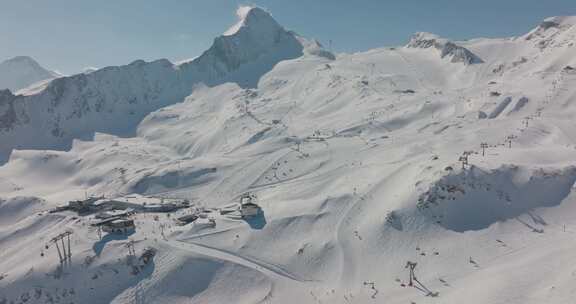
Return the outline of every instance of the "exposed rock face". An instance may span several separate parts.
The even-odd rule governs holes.
[[[197,64],[212,67],[220,76],[238,69],[241,65],[254,61],[264,54],[280,46],[284,49],[288,48],[294,51],[302,51],[302,46],[296,38],[294,34],[287,31],[272,18],[270,14],[259,8],[252,8],[244,14],[235,29],[229,31],[223,35],[216,38],[212,46],[195,61]]]
[[[436,47],[439,43],[440,37],[434,34],[425,32],[418,32],[412,36],[410,41],[407,46],[409,48],[427,48]]]
[[[149,62],[139,60],[124,66],[103,68],[92,72],[54,79],[38,92],[25,96],[15,96],[7,91],[0,94],[0,154],[5,154],[15,147],[67,149],[74,138],[90,137],[95,132],[103,132],[122,136],[134,134],[137,125],[148,113],[182,100],[191,93],[195,84],[202,83],[211,86],[233,81],[243,87],[256,86],[260,77],[269,71],[280,61],[303,56],[308,41],[285,29],[275,21],[269,13],[259,8],[249,8],[244,11],[238,24],[224,34],[215,39],[213,45],[198,58],[182,64],[176,65],[165,59]],[[16,136],[20,129],[25,131],[26,136]],[[315,52],[320,53],[320,45],[315,45]]]
[[[546,20],[542,22],[539,27],[541,28],[539,29],[546,30],[552,28],[556,28],[560,26],[560,24],[552,20]]]
[[[4,131],[5,132],[10,131],[13,126],[17,123],[18,117],[16,113],[14,102],[17,98],[16,96],[12,94],[10,90],[6,89],[4,90],[0,90],[0,132]]]
[[[484,62],[482,59],[464,47],[460,46],[455,43],[431,33],[419,32],[413,36],[407,46],[409,48],[419,48],[423,49],[434,48],[440,51],[440,58],[449,58],[451,63],[462,63],[466,65],[479,64]]]
[[[576,30],[576,17],[572,16],[565,17],[561,16],[559,17],[555,17],[547,18],[534,29],[522,37],[525,41],[532,41],[536,47],[542,50],[552,47],[574,46],[574,34]]]

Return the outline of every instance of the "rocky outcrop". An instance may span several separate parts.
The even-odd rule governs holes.
[[[426,49],[433,48],[440,51],[440,56],[442,59],[449,58],[451,63],[462,63],[466,65],[479,64],[484,62],[482,59],[464,47],[460,46],[453,42],[430,33],[420,32],[413,36],[407,46],[409,48],[415,48]]]
[[[25,96],[15,96],[9,92],[0,93],[0,155],[1,160],[15,147],[65,149],[69,147],[72,139],[91,137],[94,132],[103,132],[120,136],[133,135],[139,122],[149,113],[182,100],[191,93],[195,84],[202,83],[211,86],[227,82],[234,82],[243,87],[256,86],[260,77],[272,69],[279,61],[301,57],[306,46],[296,34],[286,30],[274,20],[270,14],[259,8],[249,8],[234,29],[216,38],[212,46],[199,57],[183,64],[176,65],[165,59],[149,62],[139,60],[125,66],[107,67],[88,73],[83,73],[53,80],[37,93]],[[19,136],[19,132],[26,132],[27,136]]]

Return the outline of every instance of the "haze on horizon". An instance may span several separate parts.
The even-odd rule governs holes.
[[[334,52],[351,52],[367,50],[371,48],[404,44],[414,32],[426,30],[452,39],[459,40],[480,37],[504,37],[522,34],[546,17],[576,13],[572,0],[528,1],[513,0],[507,1],[486,0],[472,4],[468,2],[443,0],[426,3],[414,0],[398,1],[300,1],[257,0],[248,2],[226,0],[212,1],[181,1],[167,2],[130,0],[114,2],[64,0],[56,2],[34,0],[30,1],[0,0],[0,38],[4,43],[0,53],[0,61],[19,55],[30,55],[47,68],[67,74],[77,73],[87,68],[126,64],[137,59],[152,60],[162,58],[178,61],[198,56],[211,45],[213,39],[235,22],[234,12],[239,5],[247,4],[260,6],[269,10],[280,23],[304,36],[317,39],[327,45],[331,39]]]

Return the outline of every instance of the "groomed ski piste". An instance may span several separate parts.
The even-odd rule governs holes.
[[[576,249],[576,120],[576,17],[551,17],[526,34],[512,38],[452,41],[427,33],[418,33],[404,46],[388,47],[350,54],[332,54],[319,43],[282,28],[263,8],[243,7],[238,10],[239,22],[215,40],[210,50],[190,61],[174,64],[166,60],[134,63],[61,78],[17,95],[2,90],[0,98],[0,303],[473,303],[484,304],[573,303],[576,296],[576,266],[573,262]],[[101,197],[110,206],[128,206],[135,229],[122,233],[102,231],[94,225],[96,212],[74,212],[61,206],[91,197]],[[243,216],[238,209],[247,193],[260,208],[255,215]],[[186,201],[190,205],[167,212],[152,211],[168,201]],[[194,223],[176,223],[179,217],[198,214]]]

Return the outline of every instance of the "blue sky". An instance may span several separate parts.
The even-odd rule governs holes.
[[[268,9],[279,23],[307,37],[316,38],[322,42],[333,40],[334,50],[348,52],[366,50],[377,47],[404,44],[415,31],[428,31],[453,39],[512,36],[527,32],[545,17],[559,15],[576,15],[576,3],[572,0],[353,0],[255,0],[250,2],[231,0],[6,0],[0,0],[0,60],[19,55],[30,55],[46,67],[68,73],[74,73],[90,66],[98,67],[126,64],[137,59],[151,60],[161,58],[177,60],[196,56],[209,47],[214,37],[222,33],[235,22],[235,10],[241,4],[255,4]]]

